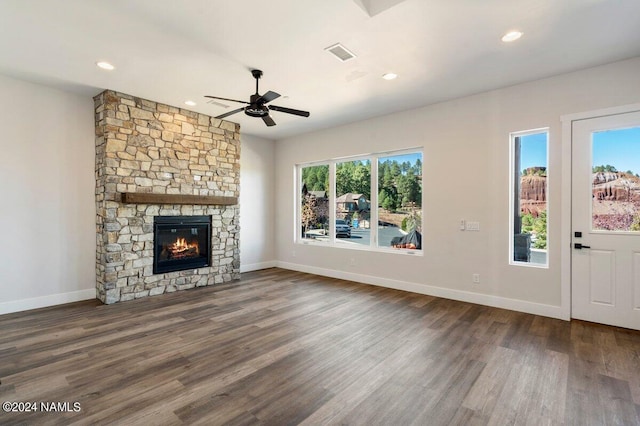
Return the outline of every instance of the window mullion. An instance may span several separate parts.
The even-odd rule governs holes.
[[[370,204],[370,234],[371,236],[370,247],[378,247],[378,194],[378,157],[371,157],[371,181],[370,185],[371,191]]]
[[[302,201],[302,166],[298,165],[295,169],[295,173],[294,177],[295,181],[294,189],[295,197],[294,196],[295,201],[294,210],[295,214],[294,231],[294,242],[300,242],[305,238],[301,235]]]
[[[329,212],[329,241],[331,244],[335,244],[335,226],[336,214],[335,210],[336,204],[336,161],[331,161],[329,165],[329,183],[330,193],[328,198],[329,200],[329,204],[328,208]]]

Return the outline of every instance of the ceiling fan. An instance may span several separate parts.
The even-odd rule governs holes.
[[[264,95],[260,95],[258,89],[258,81],[264,73],[260,70],[255,69],[250,71],[256,80],[256,93],[250,96],[249,102],[213,96],[204,96],[208,98],[236,102],[248,105],[215,117],[221,119],[242,111],[247,115],[254,117],[261,117],[267,126],[272,126],[276,125],[275,121],[268,115],[270,110],[306,117],[309,117],[310,112],[272,105],[265,105],[269,102],[281,96],[280,94],[272,91],[267,91]]]

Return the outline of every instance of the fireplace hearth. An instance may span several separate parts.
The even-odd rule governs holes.
[[[209,266],[211,257],[211,216],[156,216],[154,220],[154,254],[153,273],[157,274]]]

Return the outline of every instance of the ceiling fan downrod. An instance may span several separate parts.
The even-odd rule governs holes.
[[[251,72],[253,76],[256,80],[256,93],[254,94],[258,95],[259,93],[259,80],[263,74],[264,73],[260,70],[256,69],[252,70],[251,71]]]

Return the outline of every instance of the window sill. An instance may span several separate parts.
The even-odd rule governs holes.
[[[335,248],[343,250],[350,250],[365,251],[375,253],[384,253],[397,254],[411,256],[423,257],[424,253],[422,249],[399,249],[383,247],[376,247],[354,244],[349,244],[339,240],[334,242],[327,240],[306,240],[299,240],[295,241],[295,244],[302,245]]]

